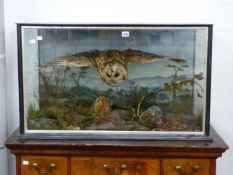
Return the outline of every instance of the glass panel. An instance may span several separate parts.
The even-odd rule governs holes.
[[[206,99],[207,55],[208,27],[62,27],[24,26],[22,31],[23,59],[24,98],[25,124],[26,131],[37,131],[53,130],[66,132],[71,131],[91,130],[114,131],[143,131],[157,133],[170,133],[174,132],[203,134],[205,127]]]

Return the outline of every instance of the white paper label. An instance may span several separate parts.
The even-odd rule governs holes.
[[[29,165],[29,161],[25,160],[23,160],[23,165]]]
[[[36,38],[38,41],[43,39],[43,37],[41,36],[37,36]]]
[[[130,36],[130,32],[128,31],[122,31],[122,37],[129,37]]]

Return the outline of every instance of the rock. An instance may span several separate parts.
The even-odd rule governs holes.
[[[146,111],[142,112],[140,116],[139,116],[141,124],[146,127],[152,129],[158,125],[162,124],[161,123],[162,110],[157,106],[153,106],[149,107]]]
[[[129,131],[147,131],[152,129],[150,129],[138,124],[137,122],[132,121],[132,119],[127,121],[123,119],[125,118],[123,117],[131,117],[129,116],[121,116],[124,115],[129,115],[127,111],[121,110],[115,110],[105,114],[98,118],[95,118],[95,122],[93,122],[90,126],[85,129],[90,130],[110,130]]]
[[[98,125],[95,123],[93,123],[93,124],[85,129],[90,130],[116,130],[115,126],[113,125],[111,124],[113,123],[103,123],[99,125]]]
[[[121,119],[125,121],[131,121],[132,119],[132,117],[128,111],[120,109],[115,109],[117,110],[113,110],[118,113]]]
[[[92,122],[91,126],[90,126],[85,129],[96,130],[118,130],[123,124],[124,126],[124,122],[120,117],[120,115],[117,110],[113,111],[112,111],[99,116],[95,118],[93,124]]]
[[[164,130],[175,131],[194,131],[195,129],[195,117],[191,115],[179,114],[169,113],[171,114],[167,114],[162,117],[163,122],[162,127]]]
[[[73,126],[77,127],[78,125],[78,127],[81,126],[82,123],[85,122],[85,121],[87,117],[83,115],[81,115],[75,114],[77,115],[72,115],[68,116],[69,121],[69,125],[70,123],[72,127]]]
[[[152,129],[148,128],[147,128],[141,125],[136,122],[131,121],[127,121],[124,125],[123,127],[122,125],[122,130],[131,131],[149,131]]]
[[[41,118],[32,119],[28,120],[28,128],[32,130],[55,130],[60,129],[59,124],[57,121],[58,120],[46,118],[41,117]]]
[[[91,113],[95,113],[102,114],[110,112],[111,110],[112,101],[107,97],[103,96],[101,96],[97,98],[93,104],[91,109]]]
[[[162,110],[157,106],[152,106],[150,107],[145,111],[147,111],[154,112],[158,114],[160,118],[162,115]]]
[[[64,129],[69,130],[80,130],[80,127],[76,127],[72,125],[69,126]]]

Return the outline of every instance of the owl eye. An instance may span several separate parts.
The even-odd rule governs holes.
[[[121,74],[118,73],[117,72],[114,76],[115,77],[117,77]]]
[[[108,73],[107,72],[107,77],[111,77],[112,76]]]

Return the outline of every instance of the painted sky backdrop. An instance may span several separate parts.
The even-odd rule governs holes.
[[[192,78],[194,74],[197,74],[203,72],[205,78],[206,74],[207,40],[207,28],[166,28],[168,29],[160,28],[139,28],[110,29],[96,28],[87,29],[79,28],[44,28],[30,27],[24,29],[24,37],[27,48],[24,48],[25,52],[24,56],[29,55],[31,59],[25,59],[25,68],[27,69],[38,64],[44,65],[49,61],[59,56],[97,49],[98,50],[118,49],[117,50],[133,49],[175,58],[185,59],[189,67],[184,69],[180,74],[185,75],[189,78]],[[128,78],[131,79],[157,77],[171,77],[175,71],[165,65],[174,64],[174,62],[167,60],[163,61],[156,61],[151,63],[139,64],[134,64],[128,65]],[[96,68],[89,68],[86,74],[95,79],[100,79],[98,71]],[[128,37],[123,37],[121,32],[128,32]],[[110,88],[112,87],[103,84],[101,88]]]
[[[158,54],[170,57],[185,59],[190,67],[183,72],[191,78],[193,74],[193,63],[195,55],[203,55],[204,50],[195,50],[196,35],[202,36],[205,31],[204,29],[177,29],[163,30],[159,29],[147,30],[137,30],[133,29],[127,30],[118,30],[88,29],[90,30],[82,29],[39,29],[37,34],[43,38],[38,44],[40,60],[43,62],[58,56],[96,49],[100,50],[117,49],[122,50],[131,48],[132,49]],[[167,64],[172,64],[172,61],[160,61],[142,65],[129,65],[129,77],[133,78],[140,77],[149,77],[159,75],[166,76],[164,77],[171,76],[172,70],[166,67]],[[199,41],[198,46],[200,48],[205,48],[206,43],[205,40]],[[122,37],[122,31],[129,31],[129,37]],[[197,67],[200,65],[194,65]],[[203,53],[196,53],[201,52]]]

